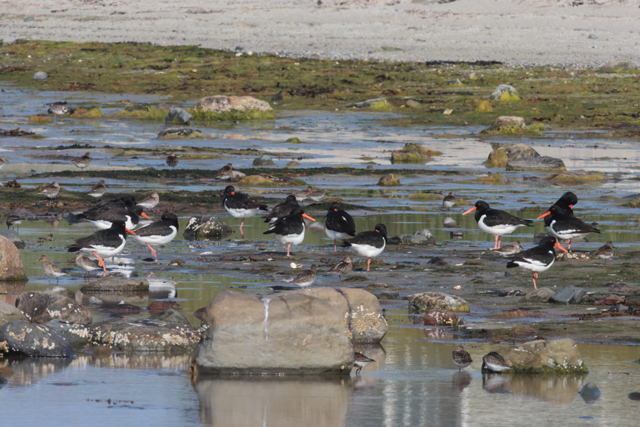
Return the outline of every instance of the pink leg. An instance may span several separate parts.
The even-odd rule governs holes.
[[[240,228],[241,238],[244,239],[243,227],[244,221],[245,220],[243,217],[241,223]]]
[[[367,263],[367,272],[371,271],[370,270],[370,268],[371,258],[368,258]]]
[[[534,289],[538,290],[537,289],[536,280],[538,278],[538,274],[537,272],[533,272],[533,279]]]
[[[155,263],[157,263],[158,262],[156,252],[156,250],[147,243],[147,245],[151,251],[155,259]]]
[[[497,249],[499,249],[501,244],[501,236],[499,236],[501,235],[497,236]]]
[[[334,252],[337,252],[337,242],[335,238],[334,241]]]
[[[98,265],[102,267],[104,272],[103,277],[106,277],[107,272],[105,262],[94,250],[92,253],[92,254],[99,260]]]
[[[291,243],[289,243],[287,247],[287,255],[285,256],[290,257],[290,251]]]

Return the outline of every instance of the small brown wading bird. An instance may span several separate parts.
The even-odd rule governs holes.
[[[216,179],[223,181],[237,182],[247,175],[239,171],[234,171],[231,163],[227,164],[220,169]]]
[[[311,190],[308,195],[308,199],[309,198],[315,202],[318,203],[326,196],[326,190],[322,189],[319,189],[315,190]]]
[[[615,248],[610,240],[601,247],[598,250],[591,253],[592,256],[602,259],[604,259],[604,263],[605,267],[606,265],[607,260],[612,258],[614,253],[613,252],[613,248]]]
[[[90,164],[91,160],[91,154],[92,153],[88,152],[83,155],[83,156],[73,159],[72,162],[76,166],[80,168],[84,168],[88,166]]]
[[[96,198],[102,197],[106,191],[107,185],[106,185],[104,180],[100,180],[88,193],[89,196]]]
[[[1,157],[0,158],[0,169],[2,169],[7,161],[5,157],[3,156]]]
[[[37,262],[42,262],[44,271],[47,276],[56,278],[56,283],[58,282],[58,278],[62,276],[66,276],[68,273],[63,272],[59,267],[53,264],[49,261],[45,255],[41,255]]]
[[[506,267],[509,268],[521,267],[533,272],[533,279],[534,289],[537,289],[536,281],[539,272],[545,271],[553,265],[556,258],[556,254],[554,248],[558,248],[566,253],[568,251],[558,244],[556,238],[552,236],[546,236],[540,241],[539,245],[517,254],[508,256],[510,260]]]
[[[85,255],[80,252],[77,252],[75,260],[76,265],[88,273],[92,271],[101,269],[97,262]]]
[[[512,244],[509,244],[501,246],[501,248],[497,249],[490,248],[489,250],[494,251],[494,252],[506,257],[507,256],[513,255],[521,252],[522,248],[520,243],[521,242],[517,241]]]
[[[356,371],[356,375],[360,375],[361,370],[368,365],[373,362],[375,362],[375,360],[367,357],[360,352],[356,352],[355,354],[354,361],[354,366],[358,367],[357,368]]]
[[[58,183],[54,181],[54,182],[44,187],[43,187],[38,190],[38,194],[44,195],[49,198],[55,198],[58,194],[60,190],[60,187]]]
[[[315,264],[310,267],[310,270],[306,270],[302,272],[293,278],[285,280],[286,282],[294,284],[304,289],[308,287],[315,281],[317,269],[317,267]]]
[[[455,365],[461,370],[468,366],[472,363],[472,359],[470,355],[464,348],[461,344],[452,353],[452,360]]]
[[[335,265],[330,271],[345,274],[349,273],[352,269],[353,267],[352,263],[349,257],[344,257],[342,261]]]
[[[533,221],[519,218],[504,211],[490,208],[489,204],[479,199],[473,207],[462,214],[465,215],[475,211],[475,219],[480,229],[488,233],[495,235],[495,242],[494,249],[499,249],[502,235],[513,233],[518,227],[525,226],[533,226]]]
[[[148,210],[153,208],[158,205],[159,201],[159,195],[156,191],[142,201],[136,204],[138,206]]]
[[[310,197],[309,196],[313,191],[312,187],[308,185],[307,189],[291,193],[295,197],[298,202],[302,202],[306,199]]]
[[[447,208],[451,208],[452,207],[456,204],[457,200],[453,193],[451,192],[450,191],[448,195],[444,197],[443,202],[443,207]]]
[[[166,164],[171,167],[174,168],[178,165],[179,161],[178,157],[173,153],[171,153],[167,156],[166,160]]]
[[[510,367],[502,356],[496,352],[491,352],[483,357],[483,367],[485,367],[489,370],[498,373],[499,373],[512,368]]]

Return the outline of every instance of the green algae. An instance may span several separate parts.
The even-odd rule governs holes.
[[[428,149],[416,143],[407,143],[402,149],[392,152],[391,161],[394,164],[423,164],[432,158],[430,157],[441,155],[441,152]]]

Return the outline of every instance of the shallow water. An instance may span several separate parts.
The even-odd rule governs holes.
[[[15,369],[8,385],[0,389],[0,401],[9,408],[7,421],[34,424],[61,424],[134,425],[138,424],[318,426],[479,425],[635,425],[636,403],[625,397],[638,385],[638,346],[578,345],[591,372],[586,378],[491,377],[485,380],[479,372],[481,356],[491,350],[487,343],[465,343],[475,360],[466,373],[455,370],[450,360],[458,336],[408,325],[406,311],[387,310],[390,329],[382,348],[366,350],[378,362],[364,369],[361,378],[323,379],[278,378],[200,379],[194,387],[185,375],[189,357],[117,354],[99,360],[80,352],[73,361],[31,360],[3,362]],[[295,158],[305,167],[353,165],[365,168],[370,156],[379,168],[454,171],[461,175],[401,176],[403,186],[387,190],[376,186],[377,178],[336,174],[304,177],[309,184],[326,188],[329,195],[366,208],[353,212],[358,231],[372,229],[376,223],[385,222],[391,236],[429,228],[440,246],[412,249],[427,260],[434,256],[453,256],[460,245],[482,251],[491,246],[494,238],[478,230],[472,215],[462,216],[468,205],[442,210],[440,201],[416,202],[405,197],[419,191],[452,192],[471,203],[478,198],[523,217],[534,218],[537,214],[518,211],[524,207],[548,207],[566,188],[526,179],[527,174],[510,172],[507,185],[486,185],[475,180],[489,172],[503,172],[482,166],[495,139],[477,137],[478,128],[432,128],[391,126],[380,119],[394,116],[368,113],[280,112],[274,122],[202,127],[204,138],[186,141],[159,141],[155,135],[165,127],[160,123],[117,119],[75,120],[64,118],[50,125],[31,125],[27,120],[30,115],[47,113],[44,103],[64,99],[77,106],[98,105],[107,116],[119,111],[122,99],[146,103],[168,101],[159,97],[34,92],[3,85],[5,102],[0,107],[0,128],[20,127],[44,135],[45,139],[4,138],[0,150],[12,162],[0,172],[1,180],[16,179],[26,187],[42,184],[44,179],[32,176],[29,169],[74,168],[69,163],[48,158],[48,154],[80,156],[88,149],[46,151],[63,144],[92,144],[93,167],[166,167],[163,156],[115,157],[107,146],[150,148],[184,146],[193,147],[252,148],[280,155],[276,160],[278,168]],[[108,269],[144,277],[151,271],[152,298],[178,300],[190,322],[200,324],[190,313],[207,304],[223,288],[263,294],[289,276],[251,271],[250,263],[240,263],[237,272],[221,274],[214,267],[203,269],[201,262],[168,267],[169,260],[239,251],[251,255],[283,250],[270,236],[265,236],[266,224],[258,217],[246,220],[243,240],[237,231],[223,242],[187,242],[181,235],[157,252],[162,268],[150,265],[148,249],[131,238],[124,252]],[[608,140],[604,133],[581,137],[550,131],[544,138],[516,140],[530,144],[542,154],[563,158],[569,170],[582,168],[618,174],[616,179],[598,186],[577,186],[571,189],[581,196],[576,212],[588,222],[596,221],[603,232],[578,245],[580,250],[596,250],[604,241],[613,240],[619,251],[637,251],[639,240],[636,209],[621,207],[623,197],[636,194],[639,153],[633,141]],[[41,290],[56,282],[44,276],[38,257],[43,254],[71,273],[57,281],[71,297],[90,280],[79,273],[65,249],[75,238],[94,232],[90,224],[71,224],[61,221],[24,221],[19,231],[28,246],[20,252],[30,281],[25,285],[0,287],[0,299],[11,304],[22,291]],[[165,188],[190,191],[222,190],[226,184],[183,181],[135,182],[120,180],[109,182],[110,191],[135,191],[142,193]],[[445,153],[425,165],[390,165],[390,152],[412,141]],[[306,207],[321,227],[309,225],[304,244],[292,250],[320,257],[335,256],[328,251],[332,243],[321,228],[324,213],[311,206]],[[251,166],[253,156],[241,156],[183,161],[177,167],[217,169],[231,160],[238,170]],[[595,381],[604,394],[597,402],[588,405],[575,393],[588,381]],[[503,242],[518,240],[530,248],[533,233],[544,230],[539,220],[533,228],[520,229]],[[69,191],[87,192],[96,179],[59,179],[60,184]],[[285,198],[288,189],[243,189],[252,192]],[[401,262],[406,255],[391,248],[384,253],[384,262]],[[101,306],[89,306],[96,321],[111,316]],[[273,256],[275,269],[290,272],[289,261]],[[335,276],[320,274],[315,285],[335,284]],[[126,302],[145,307],[152,299],[127,297]],[[458,222],[455,228],[442,228],[442,219],[448,215]],[[452,242],[448,233],[462,230],[464,238]],[[225,221],[236,230],[241,220],[226,217]],[[306,144],[282,143],[295,135]],[[180,218],[182,230],[189,218]],[[15,164],[23,164],[20,170],[10,168]]]

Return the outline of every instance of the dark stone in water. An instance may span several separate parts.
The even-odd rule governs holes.
[[[161,320],[167,322],[178,323],[182,323],[190,325],[190,323],[184,315],[178,311],[173,309],[167,309],[165,310],[151,316],[150,315],[150,319],[157,320]]]
[[[21,320],[16,320],[5,324],[0,329],[0,342],[5,341],[9,353],[33,357],[74,357],[74,352],[66,338],[54,330],[44,325],[36,324]]]
[[[640,392],[633,392],[629,394],[628,397],[630,400],[639,401],[640,401]]]
[[[189,221],[183,233],[184,238],[188,240],[201,240],[212,239],[219,240],[233,233],[233,231],[226,223],[216,216],[200,216],[198,217],[192,217]]]
[[[46,324],[48,328],[57,332],[61,335],[66,338],[70,345],[76,349],[83,346],[88,343],[88,329],[85,325],[74,324],[62,319],[54,319]]]
[[[104,308],[109,312],[116,314],[124,314],[122,315],[131,314],[138,314],[142,312],[142,308],[138,306],[131,304],[123,303],[111,306]]]
[[[69,298],[61,295],[48,292],[23,292],[16,300],[16,307],[23,312],[31,322],[45,324],[54,319],[61,319],[77,324],[86,325],[92,323],[92,317],[90,311]]]
[[[194,132],[200,133],[200,131],[189,128],[180,128],[172,127],[174,128],[169,128],[162,131],[157,135],[159,139],[163,138],[174,137],[187,137],[191,136]]]
[[[585,294],[584,289],[570,285],[564,287],[548,300],[551,302],[563,304],[571,304],[569,303],[577,304],[581,302]]]
[[[449,264],[443,259],[439,257],[434,257],[427,262],[427,264],[429,264],[437,266],[444,266]]]
[[[178,309],[182,307],[177,302],[171,301],[155,301],[147,306],[147,309],[151,315],[157,314],[163,311],[170,309]]]
[[[596,401],[601,396],[601,392],[594,382],[589,382],[583,387],[579,393],[583,399],[587,403],[592,403]]]
[[[192,115],[185,110],[181,108],[172,108],[165,119],[165,123],[170,124],[178,124],[183,125],[188,123]]]

